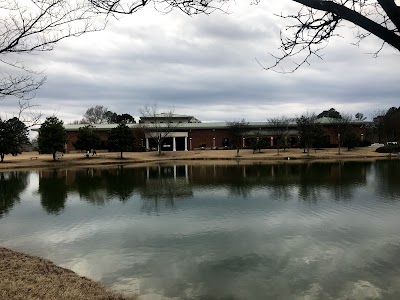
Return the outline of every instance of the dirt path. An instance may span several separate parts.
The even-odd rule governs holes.
[[[27,169],[36,168],[83,166],[122,164],[131,164],[155,162],[176,161],[180,160],[205,161],[210,160],[235,161],[239,160],[244,161],[261,161],[302,160],[335,160],[388,158],[390,155],[375,152],[376,147],[366,147],[364,148],[359,148],[349,151],[342,149],[340,154],[338,154],[338,149],[334,148],[318,150],[312,150],[309,155],[303,153],[303,149],[290,149],[286,151],[281,150],[279,156],[276,149],[264,150],[260,153],[253,154],[253,151],[246,149],[240,150],[239,156],[237,156],[236,150],[215,150],[164,152],[161,157],[155,152],[127,152],[123,154],[124,159],[119,159],[119,153],[101,152],[96,156],[91,156],[87,158],[81,153],[66,154],[58,157],[56,161],[52,161],[52,156],[48,154],[39,154],[36,152],[30,152],[24,153],[15,157],[7,155],[3,163],[0,163],[0,170],[9,169],[18,169],[23,168]],[[400,157],[395,155],[391,157]]]

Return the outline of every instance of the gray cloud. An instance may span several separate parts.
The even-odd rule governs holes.
[[[136,116],[138,108],[145,104],[157,103],[161,109],[174,107],[176,112],[192,114],[203,120],[221,120],[245,118],[249,120],[261,120],[271,116],[286,114],[294,116],[308,111],[319,112],[332,106],[343,112],[353,113],[360,111],[369,116],[375,111],[399,105],[398,96],[400,92],[400,61],[399,56],[393,49],[385,48],[376,60],[369,54],[379,48],[379,40],[371,38],[359,47],[351,46],[352,34],[343,30],[343,38],[333,38],[324,53],[323,60],[313,59],[311,66],[305,66],[296,73],[283,75],[263,70],[256,60],[267,66],[274,62],[269,52],[278,54],[279,30],[285,26],[284,20],[274,16],[272,12],[289,11],[294,7],[289,1],[275,6],[268,3],[255,6],[241,3],[231,7],[229,14],[217,13],[210,16],[189,17],[177,12],[162,15],[149,8],[119,21],[111,20],[109,26],[105,31],[67,40],[59,44],[53,52],[30,58],[37,69],[44,70],[49,79],[46,84],[38,93],[35,102],[41,103],[41,110],[47,114],[55,113],[67,122],[80,118],[87,108],[99,104],[117,112],[128,112]],[[16,108],[14,99],[5,99],[2,104],[2,113],[11,114]]]

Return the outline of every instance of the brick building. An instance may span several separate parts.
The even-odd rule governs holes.
[[[167,114],[162,113],[152,117],[142,117],[139,123],[127,125],[134,131],[136,138],[136,148],[139,150],[157,150],[157,144],[154,138],[154,133],[168,133],[162,143],[162,151],[185,151],[197,149],[208,149],[245,148],[250,147],[254,139],[264,139],[266,147],[275,147],[279,139],[272,124],[268,122],[249,122],[241,135],[240,139],[233,134],[230,123],[226,122],[202,122],[192,116],[185,115]],[[317,120],[323,127],[325,133],[324,137],[327,146],[338,145],[338,127],[333,120],[325,117]],[[295,120],[288,123],[286,131],[287,144],[292,147],[298,146],[298,132]],[[68,135],[68,142],[66,146],[67,153],[75,150],[73,145],[77,138],[77,133],[79,128],[86,125],[64,125]],[[94,128],[98,133],[102,141],[102,148],[105,148],[105,143],[107,139],[109,130],[119,125],[117,124],[94,124]],[[369,123],[365,121],[352,121],[351,123],[354,131],[362,141],[365,135],[365,125]]]

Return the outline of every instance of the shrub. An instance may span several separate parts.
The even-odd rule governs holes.
[[[400,146],[382,146],[384,147],[380,147],[376,149],[376,152],[381,153],[396,153],[400,152]]]

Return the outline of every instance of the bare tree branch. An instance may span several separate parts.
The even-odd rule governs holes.
[[[141,121],[146,120],[140,126],[144,133],[147,138],[151,138],[156,142],[158,150],[159,155],[161,155],[162,146],[163,142],[166,138],[170,137],[173,129],[177,128],[181,124],[173,122],[174,111],[171,109],[164,113],[160,113],[157,105],[146,105],[138,110],[141,115]]]
[[[167,13],[174,9],[177,9],[188,15],[203,14],[209,14],[217,10],[223,10],[224,6],[232,0],[135,0],[131,1],[127,0],[89,0],[90,3],[97,9],[99,13],[116,14],[133,14],[147,5],[152,4],[160,11]]]
[[[40,106],[32,104],[28,101],[21,101],[20,99],[19,104],[19,108],[18,119],[25,124],[26,127],[28,128],[41,124],[41,119],[43,115],[41,112],[33,110],[33,108]]]
[[[7,67],[9,70],[0,74],[0,100],[7,96],[14,96],[21,99],[29,99],[33,97],[35,92],[44,82],[46,78],[43,76],[37,77],[41,72],[32,71],[21,62],[16,59],[14,54],[25,54],[52,50],[57,42],[69,37],[76,37],[88,32],[98,31],[103,29],[106,23],[105,21],[97,21],[105,18],[98,15],[94,12],[91,4],[84,1],[76,0],[71,1],[67,0],[28,0],[24,1],[14,0],[4,0],[0,5],[0,63]]]

